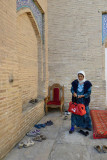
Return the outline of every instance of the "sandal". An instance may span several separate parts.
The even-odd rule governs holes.
[[[66,111],[65,110],[65,115],[70,115],[70,112]]]
[[[34,104],[38,102],[38,99],[32,99],[28,102]]]
[[[20,149],[23,148],[24,144],[24,142],[20,142],[18,145],[19,150]]]
[[[26,148],[31,146],[35,144],[35,142],[31,140],[27,140],[24,144],[23,147]]]
[[[43,128],[40,126],[42,125],[37,124],[33,126],[39,129]]]
[[[41,124],[40,123],[41,127],[45,128],[46,126],[46,124]]]
[[[103,145],[102,149],[104,153],[107,153],[107,146],[105,145]]]
[[[42,135],[40,135],[40,136],[42,140],[46,140],[46,136]]]
[[[89,134],[89,132],[87,130],[86,132],[82,130],[78,131],[78,132],[86,136],[90,135]]]
[[[86,134],[87,137],[89,134],[89,132],[88,131],[85,132]]]
[[[35,141],[42,142],[42,139],[40,135],[38,135],[34,138],[32,139]]]
[[[45,124],[46,126],[50,126],[54,124],[53,123],[50,119],[50,121],[47,121]]]
[[[65,116],[63,120],[67,120],[68,118],[68,116]]]
[[[39,129],[43,127],[44,129],[46,126],[46,124],[37,124],[33,126]]]
[[[100,154],[101,152],[101,147],[98,145],[97,145],[93,147],[99,152]]]
[[[26,133],[27,136],[31,136],[34,137],[32,136],[36,137],[35,136],[40,134],[40,130],[37,130],[36,128],[36,130],[28,132],[29,133]]]

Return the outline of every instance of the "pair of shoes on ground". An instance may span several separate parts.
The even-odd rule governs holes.
[[[107,153],[107,146],[105,145],[104,144],[101,148],[99,145],[94,146],[94,147],[100,154],[102,152]]]
[[[42,140],[46,140],[46,136],[42,135],[38,135],[32,139],[35,141],[42,142]]]
[[[37,130],[31,131],[26,133],[27,136],[35,137],[35,136],[40,134],[40,130],[36,129]]]
[[[49,126],[53,125],[53,122],[50,120],[45,123],[43,124],[37,124],[33,126],[37,128],[39,128],[37,129],[44,128],[47,126]]]
[[[34,145],[36,143],[34,141],[42,142],[42,140],[46,140],[46,136],[41,134],[42,135],[37,135],[32,139],[34,140],[29,139],[23,142],[20,142],[18,145],[19,150],[20,149],[23,148],[27,148]]]
[[[66,111],[65,110],[65,115],[70,115],[70,112]]]
[[[90,135],[89,134],[89,132],[87,130],[86,132],[82,130],[79,130],[78,132],[83,135],[86,136]],[[72,134],[74,132],[75,128],[73,127],[71,127],[70,131],[69,129],[69,134]]]
[[[46,124],[37,124],[33,126],[37,128],[39,129],[47,127],[46,126]]]
[[[50,126],[54,124],[53,123],[50,119],[50,121],[47,121],[45,124],[46,126]]]
[[[38,99],[32,99],[28,102],[34,104],[38,102]]]
[[[20,142],[18,145],[18,147],[19,149],[24,148],[26,148],[34,145],[35,143],[33,140],[29,139],[28,140],[24,142]]]
[[[82,130],[79,130],[78,132],[83,135],[86,136],[90,135],[89,134],[89,132],[87,130],[86,132]]]

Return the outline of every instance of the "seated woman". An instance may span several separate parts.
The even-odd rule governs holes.
[[[72,102],[80,103],[85,105],[86,113],[84,116],[77,115],[72,113],[71,118],[71,128],[69,132],[71,135],[72,131],[73,133],[75,129],[74,128],[75,125],[78,127],[84,128],[90,131],[91,131],[92,126],[91,124],[89,105],[90,101],[91,89],[92,85],[91,82],[85,79],[85,72],[83,71],[79,71],[78,74],[78,79],[74,80],[72,83],[71,91],[72,95]]]

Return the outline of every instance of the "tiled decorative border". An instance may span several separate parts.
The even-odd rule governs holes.
[[[25,8],[30,8],[31,12],[32,10],[33,16],[34,16],[38,26],[41,36],[41,37],[43,41],[44,33],[44,16],[42,12],[40,10],[36,4],[36,2],[35,4],[33,0],[16,0],[17,7],[17,11],[19,11],[21,9],[27,7]]]
[[[104,43],[104,41],[107,36],[107,14],[103,14],[102,17],[102,43]]]

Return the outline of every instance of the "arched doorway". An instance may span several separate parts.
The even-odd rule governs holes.
[[[37,96],[40,95],[39,91],[41,90],[40,87],[40,82],[42,79],[41,74],[42,76],[43,74],[43,67],[42,42],[39,30],[37,25],[30,10],[31,9],[26,8],[25,9],[18,11],[17,24],[17,51],[19,62],[19,78],[20,90],[20,94],[22,102],[22,106],[26,107],[28,103],[31,99],[35,99],[39,97]],[[41,75],[39,74],[40,71]],[[23,107],[22,108],[23,110]]]

